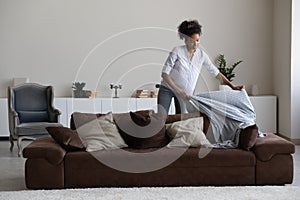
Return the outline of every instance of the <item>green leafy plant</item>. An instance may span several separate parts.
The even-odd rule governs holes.
[[[229,67],[228,68],[227,64],[224,54],[220,54],[217,58],[217,63],[219,71],[230,81],[233,81],[233,79],[235,76],[235,74],[234,69],[242,62],[244,61],[240,60],[236,62]]]
[[[82,91],[86,84],[87,83],[81,82],[74,82],[72,85],[72,89],[76,91]]]
[[[82,82],[74,82],[72,85],[73,93],[75,98],[87,98],[91,95],[91,91],[85,90],[82,89],[85,87],[86,83]]]

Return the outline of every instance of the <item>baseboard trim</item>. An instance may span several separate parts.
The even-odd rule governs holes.
[[[294,143],[296,145],[300,145],[300,139],[291,139],[290,141]]]

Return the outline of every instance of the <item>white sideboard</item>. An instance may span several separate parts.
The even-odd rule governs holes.
[[[92,99],[84,98],[54,98],[54,107],[61,111],[60,121],[64,126],[69,127],[69,123],[71,114],[76,111],[78,112],[97,113],[106,113],[110,111],[114,113],[122,113],[130,111],[142,110],[151,109],[157,111],[157,98],[90,98]],[[277,100],[276,96],[250,96],[250,99],[254,107],[257,117],[257,124],[261,131],[266,132],[276,132],[277,110]],[[9,136],[8,121],[8,113],[7,98],[0,98],[0,137],[5,137]],[[174,103],[172,103],[169,114],[174,114],[175,112]]]
[[[60,123],[64,125],[62,126],[68,127],[68,123],[69,124],[67,120],[68,120],[68,114],[67,110],[68,112],[67,105],[67,98],[54,98],[54,107],[59,110],[60,110],[61,113],[60,118]]]
[[[6,136],[5,137],[9,136],[9,132],[8,115],[8,110],[7,99],[5,98],[1,98],[0,101],[0,137]]]

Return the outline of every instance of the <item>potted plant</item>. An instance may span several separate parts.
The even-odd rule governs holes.
[[[85,87],[86,83],[82,82],[74,82],[72,85],[73,93],[75,98],[87,98],[91,95],[91,91],[86,90],[82,89]]]
[[[232,65],[228,67],[227,64],[226,58],[225,58],[224,54],[220,54],[217,58],[217,62],[216,60],[218,67],[219,71],[231,82],[232,82],[234,77],[235,77],[235,73],[234,70],[239,64],[243,62],[244,61],[240,60],[232,64]],[[224,88],[222,86],[222,84],[220,88]]]

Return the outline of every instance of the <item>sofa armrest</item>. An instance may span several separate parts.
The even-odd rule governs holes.
[[[63,160],[66,153],[66,151],[57,143],[50,137],[40,137],[42,138],[38,138],[31,143],[23,149],[23,157],[26,158],[41,158],[45,159],[50,163],[54,165],[56,165],[60,164]]]
[[[277,154],[293,154],[295,151],[295,146],[292,142],[288,141],[287,140],[272,133],[266,133],[266,137],[258,138],[257,139],[255,144],[253,148],[253,152],[255,153],[257,159],[261,160],[262,161],[267,161]]]

